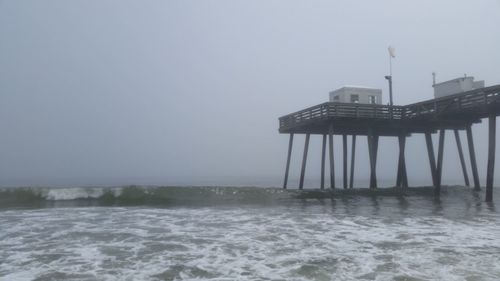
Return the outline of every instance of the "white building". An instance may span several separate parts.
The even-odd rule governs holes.
[[[366,87],[360,86],[345,86],[341,88],[333,91],[329,93],[330,98],[330,102],[354,103],[371,104],[382,104],[382,90],[380,89]]]
[[[465,77],[458,78],[443,82],[434,84],[433,86],[434,90],[434,98],[438,98],[450,95],[464,92],[476,89],[482,88],[486,85],[484,81],[474,81],[474,77],[470,76],[463,76]]]

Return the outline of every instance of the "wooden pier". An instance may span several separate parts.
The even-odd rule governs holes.
[[[444,141],[446,130],[453,130],[464,177],[465,185],[469,187],[469,180],[463,154],[459,131],[463,130],[466,132],[472,171],[474,190],[480,190],[480,185],[471,126],[485,118],[489,119],[487,172],[486,181],[486,201],[492,201],[495,157],[496,125],[496,118],[500,113],[500,85],[475,90],[403,106],[392,106],[369,104],[326,102],[279,118],[279,132],[290,135],[284,182],[283,187],[287,189],[290,162],[293,143],[295,134],[305,134],[305,140],[299,185],[299,189],[303,188],[308,152],[310,134],[322,135],[321,188],[325,188],[325,163],[327,139],[328,143],[330,170],[330,187],[335,189],[335,182],[333,140],[333,135],[342,135],[343,153],[343,188],[352,188],[355,168],[354,162],[356,142],[356,136],[366,136],[368,145],[370,168],[370,188],[377,188],[377,175],[376,171],[378,154],[378,144],[380,136],[398,137],[399,153],[395,185],[401,188],[408,187],[405,153],[406,138],[415,133],[424,134],[426,143],[433,185],[438,194],[440,190],[443,160]],[[349,134],[352,136],[351,165],[349,174],[347,164],[348,157],[347,144]],[[432,141],[432,134],[439,132],[437,159]]]

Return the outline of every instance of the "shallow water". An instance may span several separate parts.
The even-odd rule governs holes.
[[[11,203],[0,210],[0,280],[295,280],[500,280],[500,215],[493,204],[484,203],[484,192],[476,193],[467,188],[445,187],[439,199],[425,187],[402,193],[390,190],[372,193],[365,191],[338,192],[334,193],[317,191],[303,192],[256,188],[151,188],[127,188],[95,189],[47,189],[33,197],[0,191]],[[156,195],[156,201],[144,194]]]

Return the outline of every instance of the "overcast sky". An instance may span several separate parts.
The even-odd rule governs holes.
[[[496,0],[470,1],[449,0],[445,1],[290,1],[201,1],[50,0],[36,1],[2,0],[0,4],[0,185],[16,185],[203,184],[223,184],[280,186],[284,174],[288,136],[278,134],[278,117],[328,100],[328,91],[350,84],[381,88],[387,104],[388,45],[396,47],[396,57],[393,61],[395,104],[405,104],[433,98],[431,72],[436,71],[438,82],[468,74],[491,85],[500,84],[500,2]],[[407,159],[410,183],[431,183],[423,135],[414,135],[408,142]],[[397,154],[393,150],[397,140],[382,138],[379,153],[379,178],[392,180],[395,176]],[[457,153],[452,134],[448,132],[443,175],[445,183],[462,183]],[[312,136],[306,185],[317,187],[320,159],[320,136]],[[485,177],[486,133],[484,123],[474,127],[482,184]],[[358,139],[358,185],[364,185],[369,174],[365,137]],[[296,186],[304,136],[296,136],[291,174],[292,186]],[[340,157],[340,136],[335,141]]]

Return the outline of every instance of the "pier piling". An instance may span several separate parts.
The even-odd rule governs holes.
[[[301,171],[299,187],[299,189],[303,189],[304,179],[306,167],[307,158],[308,152],[308,148],[309,144],[310,134],[306,134],[305,142],[304,147],[303,157]]]
[[[325,183],[325,163],[326,141],[327,135],[325,134],[323,134],[322,139],[322,143],[321,162],[321,189],[324,189]]]
[[[285,189],[287,188],[287,184],[288,180],[290,163],[291,157],[292,148],[293,144],[293,139],[294,135],[295,134],[291,133],[289,138],[289,142],[287,158],[285,174],[284,182],[283,187]]]
[[[352,189],[353,187],[354,174],[355,162],[355,157],[356,139],[356,135],[352,135],[351,155],[351,160],[350,177],[349,188]]]
[[[442,175],[443,157],[444,152],[444,148],[445,130],[441,129],[439,133],[439,134],[438,155],[436,173],[437,183],[435,186],[435,190],[438,194],[440,192]]]
[[[343,145],[343,188],[346,189],[348,188],[347,167],[347,135],[345,134],[342,135]]]
[[[467,169],[465,163],[462,147],[460,137],[459,132],[456,128],[454,131],[454,133],[456,142],[460,160],[462,170],[464,178],[465,184],[468,188],[470,185]]]
[[[369,154],[370,170],[370,188],[377,188],[376,166],[377,158],[378,146],[378,142],[379,136],[370,131],[368,134],[367,138]]]
[[[406,135],[402,132],[398,137],[399,146],[399,150],[398,167],[397,174],[396,187],[408,187],[408,183],[406,167],[405,155],[405,151]]]
[[[475,153],[473,138],[471,126],[473,126],[471,124],[467,124],[466,128],[466,132],[468,141],[469,152],[471,164],[473,178],[474,184],[474,188],[475,192],[480,190],[480,185],[478,171]]]
[[[335,187],[335,179],[334,160],[333,140],[333,125],[332,123],[329,127],[329,150],[330,170],[330,185],[331,189],[334,189]]]
[[[486,197],[485,202],[492,202],[493,194],[494,169],[495,162],[496,130],[496,116],[492,115],[489,117],[488,128],[489,126],[488,137],[488,153],[487,172],[486,193]]]
[[[430,131],[425,133],[425,138],[428,152],[428,156],[429,160],[433,185],[435,188],[437,185],[436,166],[436,164],[434,150],[432,138]]]

